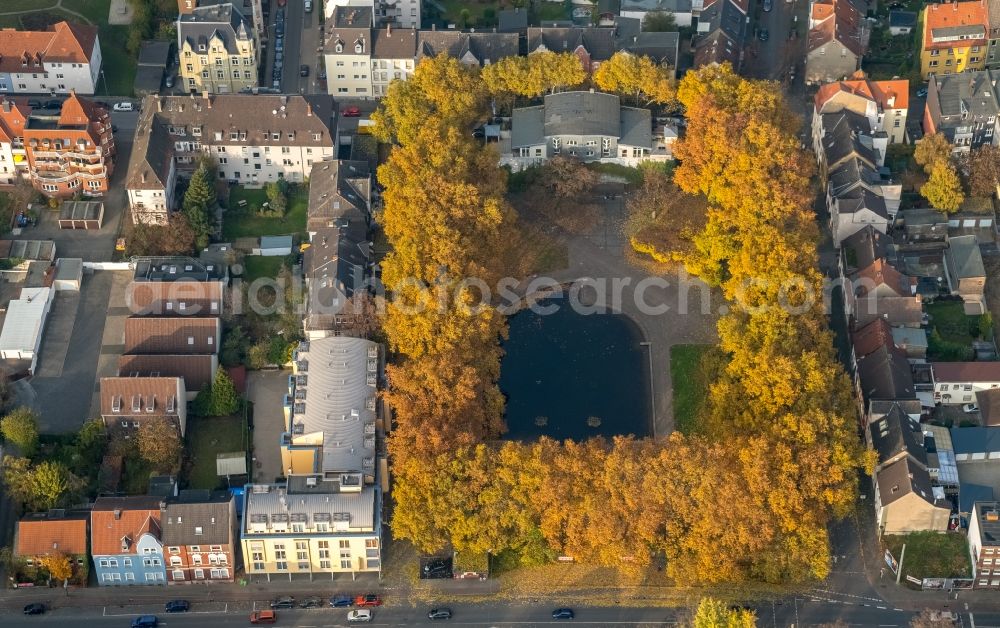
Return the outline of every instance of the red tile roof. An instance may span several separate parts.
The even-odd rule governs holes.
[[[957,2],[942,4],[931,4],[926,7],[924,13],[924,22],[923,43],[924,49],[942,49],[958,47],[970,47],[976,45],[986,45],[986,34],[989,28],[988,8],[985,2],[981,1]],[[956,41],[949,41],[933,43],[933,30],[983,25],[983,38],[968,38]]]
[[[876,259],[873,263],[853,274],[851,279],[856,285],[859,281],[864,283],[855,286],[858,297],[862,298],[868,293],[869,289],[882,285],[886,285],[894,291],[897,296],[906,297],[912,296],[911,287],[916,286],[917,280],[903,274],[883,259]]]
[[[850,79],[826,84],[820,87],[815,97],[816,109],[821,110],[826,103],[836,95],[843,92],[859,96],[867,100],[876,102],[882,110],[891,109],[908,109],[909,101],[908,96],[909,80],[870,81],[862,71],[857,71]]]
[[[86,518],[72,519],[32,519],[28,518],[18,522],[17,542],[16,553],[20,556],[41,556],[56,551],[71,555],[81,555],[87,553],[87,522]]]
[[[144,533],[150,533],[159,540],[160,536],[159,518],[160,514],[160,498],[143,496],[127,498],[98,498],[91,515],[91,555],[102,556],[126,554],[135,554],[136,544]]]
[[[131,314],[163,316],[175,315],[194,316],[217,316],[221,315],[222,295],[222,283],[215,281],[207,282],[193,281],[155,282],[143,281],[130,283],[126,292],[126,304]]]
[[[178,377],[105,377],[100,379],[100,409],[102,417],[134,416],[165,417],[178,418],[180,405],[186,403],[184,395],[185,389],[182,384],[180,398],[178,398]],[[133,410],[138,403],[139,411]],[[151,406],[153,411],[146,411]],[[172,409],[167,409],[172,403]]]
[[[863,17],[856,7],[848,0],[817,0],[813,5],[812,20],[820,22],[809,31],[808,38],[808,51],[810,52],[834,40],[839,42],[853,53],[859,57],[864,54],[861,25]]]
[[[133,317],[125,320],[125,353],[136,354],[202,354],[217,353],[221,326],[218,318],[175,317]]]
[[[64,21],[51,26],[48,31],[22,31],[8,28],[0,30],[0,72],[24,72],[22,61],[27,58],[29,65],[38,60],[44,70],[44,64],[50,62],[89,63],[98,35],[98,28],[94,26],[73,24]]]
[[[884,319],[879,318],[854,331],[852,335],[852,342],[857,360],[866,356],[884,346],[892,350],[893,346],[891,327]]]

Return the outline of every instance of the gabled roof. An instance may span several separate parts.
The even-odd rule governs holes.
[[[172,317],[128,317],[125,322],[125,342],[124,353],[137,354],[211,354],[217,352],[220,341],[219,335],[220,323],[218,318]]]
[[[235,524],[230,515],[232,496],[227,499],[214,499],[192,503],[174,500],[169,500],[161,515],[162,537],[164,545],[172,546],[187,545],[227,545],[234,542],[233,531]]]
[[[82,555],[87,553],[87,517],[83,515],[76,517],[65,517],[51,518],[46,516],[30,515],[18,522],[16,555],[24,557],[46,555],[57,551],[70,555]]]
[[[982,424],[989,427],[1000,426],[1000,388],[986,390],[975,392],[976,403],[979,407]]]
[[[640,32],[630,37],[623,37],[619,29],[615,47],[635,54],[642,55],[652,58],[657,64],[667,64],[673,68],[677,66],[680,36],[680,32]]]
[[[844,239],[841,244],[841,249],[847,272],[851,273],[868,267],[879,259],[885,259],[890,255],[892,248],[892,241],[890,237],[876,229],[871,225],[867,225],[859,231]]]
[[[880,347],[870,354],[858,360],[857,367],[861,390],[865,400],[877,399],[887,400],[915,398],[914,385],[911,371],[905,355],[893,347]]]
[[[132,315],[185,316],[219,316],[222,311],[223,286],[221,282],[215,281],[180,281],[167,282],[151,281],[132,281],[125,290],[126,305]]]
[[[181,404],[187,403],[184,397],[185,387],[178,377],[130,377],[105,377],[100,380],[101,417],[112,418],[119,416],[140,416],[178,418]]]
[[[939,501],[934,497],[929,473],[909,456],[889,465],[878,472],[876,477],[881,505],[885,507],[907,495],[914,494],[933,506],[944,507],[944,500]]]
[[[903,274],[896,269],[883,258],[878,258],[866,267],[862,268],[852,275],[851,279],[858,297],[863,298],[873,289],[880,286],[885,286],[893,290],[896,297],[912,296],[912,290],[916,285],[916,279]]]
[[[557,53],[574,52],[581,47],[587,51],[593,61],[604,61],[610,59],[616,50],[614,29],[595,27],[545,28],[532,27],[527,29],[527,50],[529,54],[536,51],[545,50]]]
[[[919,326],[923,319],[922,302],[919,296],[907,296],[903,297],[889,296],[866,296],[858,299],[856,303],[855,312],[856,325],[862,326],[878,317],[882,317],[891,325]]]
[[[839,100],[845,97],[852,97],[877,103],[880,112],[889,109],[908,109],[909,101],[909,80],[896,80],[874,81],[867,78],[863,71],[858,71],[847,80],[833,82],[822,85],[817,92],[814,98],[816,109],[821,113],[830,113],[840,109],[828,109],[827,107],[836,96]]]
[[[306,252],[306,276],[309,281],[308,324],[311,329],[333,328],[329,325],[330,319],[342,309],[344,299],[353,296],[356,290],[362,289],[366,275],[365,268],[370,260],[370,244],[367,240],[367,229],[365,224],[358,220],[341,220],[336,227],[324,227],[317,229]]]
[[[931,75],[928,85],[927,109],[936,127],[948,128],[955,126],[964,126],[974,123],[984,123],[990,118],[1000,114],[1000,106],[995,82],[1000,76],[1000,72],[992,70],[965,72],[953,75]]]
[[[953,449],[956,454],[965,454],[970,455],[978,453],[985,453],[988,457],[1000,451],[1000,427],[957,427],[950,430],[952,441]]]
[[[959,40],[963,46],[984,45],[989,21],[988,9],[985,1],[981,0],[963,2],[955,2],[944,4],[930,4],[924,8],[924,24],[923,45],[924,49],[947,48],[954,47]],[[935,42],[935,38],[945,40]]]
[[[518,33],[465,32],[451,31],[418,31],[417,60],[427,57],[432,57],[444,54],[458,59],[464,63],[472,63],[482,66],[496,62],[504,58],[519,55]]]
[[[63,21],[50,26],[47,31],[24,31],[7,28],[0,30],[0,72],[20,72],[31,71],[36,60],[40,65],[34,69],[44,69],[46,63],[58,62],[67,63],[90,63],[98,36],[98,28],[94,26],[75,24]],[[28,66],[23,65],[24,60],[28,62]]]
[[[884,221],[888,221],[889,217],[884,197],[865,187],[859,187],[836,196],[838,214],[842,216],[868,211],[876,215]]]
[[[699,25],[708,23],[708,33],[695,41],[694,66],[699,67],[715,63],[719,64],[728,62],[738,67],[746,36],[746,27],[745,23],[749,0],[707,0],[699,16]]]
[[[827,165],[832,167],[851,157],[857,157],[872,167],[877,167],[879,163],[879,158],[870,141],[872,131],[870,123],[866,117],[845,109],[837,113],[823,114],[821,120],[823,135],[821,142]]]
[[[179,377],[183,379],[185,384],[185,391],[200,391],[203,386],[211,385],[217,363],[216,355],[123,355],[119,357],[118,368],[119,377]]]
[[[99,497],[95,503],[91,515],[91,555],[98,556],[136,554],[136,545],[143,534],[151,534],[156,540],[160,538],[159,518],[160,514],[160,497],[135,496],[133,497]]]
[[[949,261],[949,271],[955,275],[954,279],[979,278],[985,278],[986,274],[983,260],[977,237],[973,235],[968,235],[948,238],[949,245],[944,254]]]
[[[416,55],[417,38],[415,29],[398,29],[387,28],[372,31],[372,57],[380,59],[390,59],[413,60]]]
[[[885,464],[902,456],[910,455],[924,467],[927,463],[927,453],[924,447],[924,438],[920,425],[905,413],[898,406],[894,406],[886,415],[868,425],[872,445],[878,456],[878,465]]]
[[[189,46],[196,52],[209,46],[213,39],[220,40],[229,54],[239,54],[240,50],[237,41],[253,41],[253,30],[251,24],[232,3],[219,3],[196,7],[192,12],[180,16],[178,22],[178,41]]]
[[[961,383],[982,382],[1000,382],[1000,362],[991,361],[975,362],[936,362],[932,363],[935,382]]]
[[[815,0],[812,6],[811,22],[818,22],[809,31],[807,49],[809,53],[832,41],[837,41],[856,56],[860,57],[864,54],[867,43],[862,27],[864,18],[861,12],[852,4],[851,0]]]
[[[342,217],[352,220],[366,220],[370,208],[371,192],[371,176],[368,163],[364,161],[331,160],[314,162],[310,174],[308,214],[308,223],[307,228],[311,231],[324,227],[334,227]]]
[[[517,32],[528,28],[528,13],[527,9],[521,8],[515,8],[513,9],[505,9],[498,12],[498,30],[501,32]]]
[[[860,359],[872,353],[880,348],[893,348],[892,331],[888,323],[881,318],[875,320],[856,330],[850,335],[856,358]]]

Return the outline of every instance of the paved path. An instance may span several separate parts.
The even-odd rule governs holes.
[[[62,0],[58,0],[55,4],[45,7],[40,7],[19,11],[6,12],[0,13],[0,16],[17,15],[35,13],[56,10],[78,17],[80,20],[87,24],[93,24],[93,22],[83,15],[72,10],[62,7]]]

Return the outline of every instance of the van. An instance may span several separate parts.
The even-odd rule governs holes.
[[[311,13],[312,11],[313,6],[312,4],[312,0],[304,0],[304,9],[306,13]]]

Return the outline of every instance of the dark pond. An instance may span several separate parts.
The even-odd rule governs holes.
[[[626,316],[615,314],[581,314],[574,311],[564,299],[542,302],[560,306],[554,314],[542,315],[525,309],[509,318],[510,331],[501,368],[500,387],[507,397],[506,418],[508,428],[507,439],[532,439],[543,435],[558,439],[581,439],[601,435],[606,437],[628,434],[647,436],[650,431],[649,368],[647,348],[640,345],[642,338],[639,329]]]

